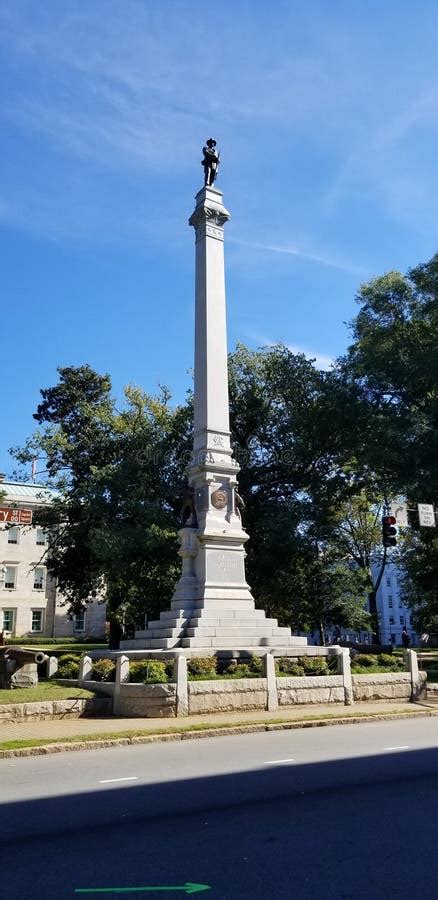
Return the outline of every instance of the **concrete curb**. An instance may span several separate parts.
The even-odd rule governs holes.
[[[200,730],[190,730],[165,734],[149,734],[127,737],[77,741],[73,742],[59,742],[36,746],[12,749],[0,749],[0,758],[23,757],[46,755],[54,753],[107,748],[112,747],[161,742],[188,740],[224,736],[310,728],[338,725],[358,724],[370,722],[409,718],[432,717],[438,715],[438,711],[428,710],[415,710],[411,712],[382,713],[346,716],[329,719],[317,719],[290,721],[286,721],[282,723],[264,723],[223,726],[214,726]]]

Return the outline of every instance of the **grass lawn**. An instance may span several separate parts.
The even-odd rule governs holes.
[[[81,688],[61,686],[53,682],[47,682],[41,681],[36,687],[5,689],[0,690],[0,705],[4,705],[49,700],[57,700],[72,699],[94,697],[95,693]]]

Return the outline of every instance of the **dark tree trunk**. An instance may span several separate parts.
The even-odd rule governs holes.
[[[120,647],[120,642],[123,636],[123,631],[121,626],[119,622],[110,619],[109,626],[109,650],[118,650]]]

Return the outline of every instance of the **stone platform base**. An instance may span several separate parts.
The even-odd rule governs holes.
[[[200,601],[172,602],[172,608],[161,613],[159,620],[149,622],[147,629],[136,632],[133,639],[121,642],[121,650],[146,650],[195,649],[198,656],[210,653],[217,650],[238,649],[255,651],[271,648],[282,649],[307,646],[307,638],[291,635],[291,628],[279,626],[276,619],[268,618],[263,610],[256,609],[253,599],[234,599],[228,598],[223,600],[213,599]]]
[[[108,658],[124,655],[132,659],[170,659],[180,655],[187,658],[196,657],[217,656],[224,659],[242,659],[254,656],[265,656],[267,652],[280,657],[286,656],[293,657],[297,655],[307,655],[307,638],[292,637],[290,644],[271,647],[267,645],[249,646],[233,641],[232,645],[226,647],[221,644],[216,647],[210,646],[180,647],[163,648],[159,647],[151,648],[144,647],[141,639],[121,641],[120,650],[112,651],[90,651],[89,655],[93,658],[104,656]],[[324,651],[326,649],[313,646],[309,646],[309,655],[318,655],[319,648]]]

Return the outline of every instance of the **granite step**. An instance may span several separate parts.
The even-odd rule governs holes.
[[[146,638],[151,630],[160,629],[171,629],[188,627],[191,618],[181,618],[173,617],[173,618],[154,620],[148,621],[148,627],[144,630],[135,632],[136,637],[145,636]]]
[[[255,602],[250,598],[236,598],[226,596],[215,598],[206,597],[196,600],[191,607],[184,604],[184,610],[191,609],[193,615],[193,610],[229,610],[235,612],[240,610],[255,611]],[[173,611],[182,609],[181,604],[176,601],[172,601],[171,608]]]
[[[271,637],[280,636],[290,637],[290,629],[287,628],[283,629],[272,627],[255,628],[253,626],[245,628],[204,627],[190,628],[184,630],[183,637],[203,638],[204,637],[215,637],[234,638],[240,641],[245,640],[250,637],[259,640],[265,637]]]
[[[186,648],[192,648],[236,649],[236,650],[254,647],[264,647],[287,648],[293,645],[290,633],[289,636],[268,636],[264,637],[260,636],[250,637],[222,637],[218,636],[212,637],[186,637],[181,639],[181,647]]]
[[[223,617],[203,617],[193,618],[188,621],[187,627],[192,628],[206,627],[216,628],[220,627],[229,628],[236,630],[247,627],[257,629],[266,627],[271,628],[279,628],[277,619],[261,617],[250,617],[235,619],[227,615]]]

